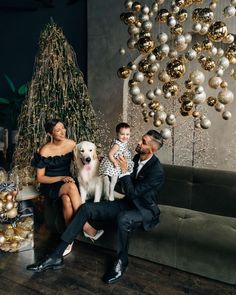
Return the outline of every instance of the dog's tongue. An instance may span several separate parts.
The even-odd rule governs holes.
[[[85,164],[84,166],[85,170],[91,170],[91,166],[89,164]]]

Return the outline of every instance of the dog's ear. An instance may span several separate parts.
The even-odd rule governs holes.
[[[74,161],[75,159],[76,161],[78,157],[79,145],[78,144],[74,147],[73,152]]]
[[[95,144],[93,150],[93,160],[97,160],[98,158]]]

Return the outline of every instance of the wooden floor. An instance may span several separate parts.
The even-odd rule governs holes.
[[[0,254],[0,295],[33,294],[48,294],[59,295],[69,294],[92,295],[96,294],[107,295],[111,294],[116,295],[181,295],[185,294],[192,295],[236,295],[236,287],[200,277],[157,264],[148,262],[134,257],[130,257],[129,269],[124,275],[122,280],[112,285],[107,285],[102,282],[101,278],[106,268],[107,263],[112,259],[114,253],[91,245],[75,242],[73,251],[69,256],[65,258],[65,267],[60,270],[49,270],[42,273],[35,274],[26,270],[25,267],[41,256],[52,246],[47,243],[48,238],[48,234],[42,226],[35,236],[35,250],[31,250],[18,253],[4,254]]]

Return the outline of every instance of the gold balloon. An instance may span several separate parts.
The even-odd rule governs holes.
[[[202,63],[202,67],[205,69],[203,70],[210,71],[214,70],[216,65],[215,66],[215,61],[208,57],[209,58],[206,58],[205,62]]]
[[[214,14],[212,10],[209,8],[202,8],[200,12],[200,17],[199,21],[202,23],[206,23],[208,24],[212,22],[214,18]]]
[[[191,90],[192,89],[194,85],[192,80],[186,80],[185,83],[186,90],[187,89]]]
[[[157,110],[159,108],[160,104],[160,102],[158,101],[153,101],[148,104],[148,105],[151,110]]]
[[[184,3],[183,7],[187,8],[188,7],[192,5],[193,4],[193,0],[185,0]]]
[[[122,13],[120,17],[123,22],[127,25],[130,25],[135,23],[136,22],[136,18],[133,12],[129,12],[125,13]]]
[[[236,44],[234,43],[230,45],[227,49],[225,53],[226,58],[227,57],[231,64],[236,64]]]
[[[157,119],[158,120],[154,120],[153,125],[156,127],[160,127],[162,124],[161,120]]]
[[[227,36],[228,32],[227,26],[224,22],[220,21],[218,21],[214,23],[209,27],[208,33],[207,35],[210,40],[214,42],[220,42]]]
[[[150,83],[150,85],[154,83],[154,79],[148,79],[147,81],[149,85]]]
[[[182,102],[181,109],[187,112],[191,111],[194,105],[194,104],[191,100],[187,100]]]
[[[221,82],[220,87],[223,88],[227,88],[228,86],[228,84],[225,80]]]
[[[173,28],[172,26],[170,30],[171,34],[176,35],[181,35],[183,32],[183,26],[179,24],[176,24]]]
[[[217,100],[215,97],[210,96],[210,97],[207,98],[207,104],[210,106],[214,106],[216,104]]]
[[[138,83],[136,80],[132,79],[131,80],[130,79],[128,83],[129,87],[139,84]]]
[[[195,22],[199,22],[200,20],[200,16],[201,8],[196,8],[192,13],[192,20]]]
[[[167,64],[167,69],[166,67],[167,74],[171,77],[175,79],[177,79],[181,77],[185,74],[186,68],[182,60],[178,59],[176,59]]]
[[[188,17],[188,13],[187,10],[183,9],[182,9],[177,13],[176,18],[179,22],[184,22],[186,21]]]
[[[162,60],[166,57],[166,54],[162,51],[160,46],[159,46],[155,48],[152,52],[155,56],[157,60],[161,61]]]
[[[119,68],[117,72],[118,77],[124,79],[128,78],[128,77],[130,73],[130,69],[128,67],[124,66],[120,68]]]
[[[141,38],[137,41],[136,45],[135,45],[138,50],[142,53],[146,53],[150,52],[154,48],[155,44],[153,40],[149,37],[143,37]]]
[[[179,85],[174,81],[169,81],[171,82],[164,83],[162,88],[164,93],[166,94],[167,93],[171,93],[172,96],[176,96],[179,92]]]
[[[135,1],[132,5],[132,10],[137,11],[135,12],[140,12],[142,7],[142,6],[139,2]]]
[[[169,16],[169,11],[166,9],[160,9],[157,13],[156,20],[162,23],[166,22]]]
[[[212,49],[213,45],[213,44],[209,39],[205,39],[204,41],[203,39],[202,46],[203,51],[204,50],[208,50]]]
[[[201,117],[199,116],[201,115],[199,111],[193,111],[192,116],[195,118]]]
[[[150,65],[148,60],[146,59],[144,59],[140,61],[138,66],[138,70],[143,73],[146,74],[149,72],[149,67]]]
[[[190,93],[189,92],[185,92],[182,94],[183,95],[179,97],[178,100],[181,104],[182,103],[186,101],[186,102],[190,101]]]
[[[185,0],[176,0],[175,3],[176,6],[179,7],[183,7],[185,3]]]
[[[181,107],[180,110],[180,114],[183,116],[189,116],[191,113],[182,109]]]
[[[195,43],[192,47],[192,49],[196,51],[198,53],[200,53],[202,51],[202,47],[200,43],[196,42],[198,43]]]

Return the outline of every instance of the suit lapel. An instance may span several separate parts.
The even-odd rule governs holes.
[[[141,175],[146,172],[144,171],[148,169],[151,164],[152,166],[152,164],[155,160],[155,156],[153,155],[151,159],[143,166],[139,172],[137,177],[139,176],[143,176]]]

